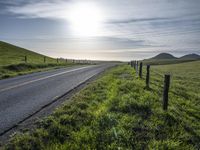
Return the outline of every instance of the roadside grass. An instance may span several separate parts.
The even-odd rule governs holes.
[[[74,63],[52,63],[44,64],[46,63],[41,64],[37,64],[23,63],[19,63],[21,64],[16,64],[15,66],[15,64],[4,66],[0,66],[0,79],[3,79],[12,77],[20,75],[29,74],[35,72],[46,71],[46,70],[62,68],[63,67],[69,67],[75,65],[82,65],[84,64]]]
[[[70,101],[65,103],[59,108],[55,110],[53,114],[37,123],[37,128],[31,131],[16,134],[4,148],[8,150],[23,149],[32,149],[37,150],[41,149],[54,150],[77,149],[182,149],[200,149],[200,96],[198,90],[200,78],[200,62],[191,62],[176,65],[156,66],[151,68],[151,80],[150,89],[145,88],[145,80],[137,77],[135,72],[130,66],[122,65],[105,72],[103,76],[90,84],[78,93],[73,96]],[[172,78],[169,96],[169,107],[168,111],[162,111],[162,96],[163,74],[167,72],[171,72]]]

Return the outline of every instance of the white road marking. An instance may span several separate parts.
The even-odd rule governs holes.
[[[30,81],[25,82],[20,84],[11,86],[0,90],[0,92],[1,92],[15,88],[29,84],[35,82],[50,78],[60,75],[71,72],[83,69],[93,67],[91,66],[87,66],[85,67],[79,68],[66,71],[59,73],[44,77]]]

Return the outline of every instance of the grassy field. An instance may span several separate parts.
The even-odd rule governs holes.
[[[200,61],[171,65],[153,66],[151,69],[151,76],[150,89],[145,88],[145,79],[139,79],[136,75],[135,71],[130,66],[122,65],[107,71],[102,77],[90,84],[70,99],[72,100],[65,103],[50,116],[42,120],[37,123],[37,128],[30,132],[19,133],[15,135],[5,149],[9,150],[22,149],[32,149],[37,150],[41,149],[54,150],[79,149],[178,149],[183,150],[196,149],[200,149],[200,95],[199,91],[200,83]],[[172,77],[169,96],[169,107],[168,111],[162,111],[162,104],[163,74],[168,72],[172,73]]]
[[[57,68],[74,65],[75,64],[69,61],[68,60],[67,64],[65,60],[59,60],[59,63],[57,63],[57,59],[52,58],[33,52],[16,46],[3,42],[0,41],[0,79],[11,77],[18,75],[27,74],[29,73],[41,71],[53,68]],[[27,62],[25,62],[25,55],[27,58]],[[46,57],[46,61],[44,64],[44,57]]]
[[[156,65],[160,65],[173,64],[182,63],[186,62],[197,61],[197,59],[145,59],[147,60],[143,60],[144,65],[145,64]]]

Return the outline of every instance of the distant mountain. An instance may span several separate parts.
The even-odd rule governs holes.
[[[187,54],[189,55],[185,55],[179,58],[180,59],[200,59],[200,55],[194,54]]]
[[[193,61],[200,60],[200,55],[195,54],[191,54],[185,55],[179,58],[175,57],[172,55],[168,53],[161,53],[159,54],[154,57],[147,59],[145,59],[143,60],[144,64],[157,65],[171,64],[180,63]]]
[[[157,55],[156,56],[151,58],[152,59],[178,59],[172,55],[168,53],[161,53]]]

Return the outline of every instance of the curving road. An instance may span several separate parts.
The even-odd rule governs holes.
[[[14,126],[29,116],[33,114],[42,108],[56,99],[87,80],[103,71],[108,68],[113,66],[116,64],[100,64],[102,65],[75,67],[65,68],[59,69],[43,72],[35,73],[27,75],[20,76],[13,78],[8,79],[0,80],[0,135]]]

